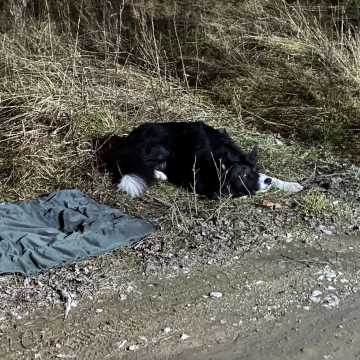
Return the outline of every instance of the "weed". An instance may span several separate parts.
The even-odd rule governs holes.
[[[329,211],[330,207],[330,204],[326,197],[326,195],[315,188],[307,193],[307,194],[299,200],[298,206],[301,212],[308,216],[318,217]]]

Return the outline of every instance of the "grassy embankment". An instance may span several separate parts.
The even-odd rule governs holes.
[[[1,5],[0,90],[0,170],[0,200],[21,199],[60,188],[78,187],[96,195],[102,190],[112,192],[105,178],[97,174],[88,140],[95,136],[113,132],[125,133],[136,125],[149,120],[204,120],[217,127],[224,127],[247,148],[257,141],[262,149],[262,166],[279,172],[273,161],[284,165],[278,174],[300,179],[304,174],[292,167],[294,157],[317,157],[316,150],[305,151],[302,147],[293,150],[281,146],[275,138],[262,135],[258,131],[278,133],[307,145],[330,148],[354,154],[359,150],[360,114],[360,71],[359,4],[356,0],[332,5],[325,1],[308,2],[263,1],[221,2],[209,0],[168,2],[156,1],[66,1],[42,0],[32,2],[11,0]]]

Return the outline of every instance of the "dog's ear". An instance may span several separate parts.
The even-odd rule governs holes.
[[[252,165],[256,165],[257,159],[258,150],[257,145],[254,145],[253,149],[251,151],[248,156],[248,160]]]

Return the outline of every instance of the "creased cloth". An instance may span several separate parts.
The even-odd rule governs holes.
[[[78,190],[64,190],[49,194],[27,202],[9,203],[0,203],[0,274],[9,273],[21,273],[27,275],[31,275],[53,267],[58,267],[73,263],[120,248],[133,245],[147,235],[155,231],[155,227],[151,223],[141,219],[128,216],[117,209],[97,202]]]

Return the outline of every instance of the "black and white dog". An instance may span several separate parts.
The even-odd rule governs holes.
[[[111,174],[117,185],[118,190],[125,192],[132,197],[141,197],[148,187],[158,180],[167,180],[174,184],[210,198],[219,198],[223,196],[229,196],[236,197],[250,195],[270,189],[272,178],[258,173],[256,169],[257,153],[256,146],[249,154],[245,154],[231,139],[226,133],[215,129],[202,122],[173,122],[169,123],[146,123],[133,130],[127,137],[112,136],[99,142],[98,154],[107,171]]]

